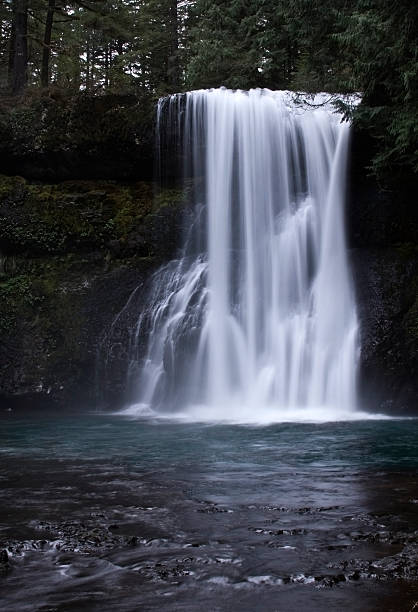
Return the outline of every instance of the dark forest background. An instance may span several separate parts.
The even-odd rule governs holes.
[[[170,179],[157,197],[154,191],[155,153],[154,124],[157,98],[171,93],[210,87],[292,89],[296,94],[326,91],[353,121],[348,189],[347,234],[362,330],[360,393],[368,405],[396,414],[416,412],[418,369],[418,217],[416,177],[418,166],[418,1],[409,0],[0,0],[0,405],[77,405],[93,405],[99,397],[113,407],[125,399],[128,338],[122,332],[113,352],[106,351],[106,372],[99,372],[97,356],[102,350],[104,335],[135,289],[146,284],[155,270],[175,256],[189,222],[174,154]],[[359,92],[363,101],[355,108],[347,107],[345,94]]]
[[[164,94],[199,88],[224,86],[234,88],[264,87],[308,92],[327,91],[334,93],[361,92],[364,101],[354,113],[354,123],[368,131],[378,143],[370,167],[381,177],[390,172],[416,171],[418,167],[418,28],[418,3],[410,0],[75,0],[2,0],[0,11],[0,86],[2,105],[15,107],[17,98],[23,105],[35,97],[84,96],[111,94],[133,95],[152,100]]]

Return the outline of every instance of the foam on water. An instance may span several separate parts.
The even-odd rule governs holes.
[[[202,404],[202,405],[191,406],[171,412],[158,412],[137,404],[120,410],[117,414],[138,419],[150,420],[175,421],[187,423],[217,423],[261,426],[279,423],[310,423],[349,422],[369,420],[406,420],[410,417],[393,417],[378,413],[370,413],[359,410],[345,412],[328,407],[321,406],[285,407],[278,411],[277,406],[248,407],[228,403],[227,405],[215,407]]]

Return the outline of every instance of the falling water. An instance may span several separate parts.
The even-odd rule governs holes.
[[[136,401],[130,413],[179,412],[198,419],[277,420],[321,414],[337,419],[354,412],[356,403],[357,317],[347,258],[344,227],[344,199],[349,127],[334,110],[325,104],[325,95],[318,95],[308,107],[293,103],[291,93],[260,90],[245,92],[221,89],[194,92],[161,100],[158,108],[159,138],[164,139],[163,128],[176,135],[176,146],[181,149],[186,176],[194,180],[188,192],[195,210],[181,258],[168,264],[155,275],[149,300],[136,325],[132,346],[131,373],[139,362],[139,375],[135,374]],[[149,340],[144,352],[139,348],[145,335]]]

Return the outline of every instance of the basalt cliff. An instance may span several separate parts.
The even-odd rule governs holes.
[[[158,192],[153,184],[154,148],[154,115],[152,99],[116,96],[90,97],[82,96],[69,99],[40,98],[15,107],[5,106],[0,110],[0,407],[54,405],[57,409],[123,405],[127,352],[123,335],[113,344],[107,358],[106,376],[100,366],[107,331],[136,288],[137,307],[156,268],[176,255],[189,220],[181,194],[174,181]],[[418,412],[418,212],[414,200],[416,177],[404,176],[380,186],[367,170],[373,145],[367,135],[353,130],[347,204],[347,232],[360,319],[362,343],[359,388],[363,408],[400,415]]]

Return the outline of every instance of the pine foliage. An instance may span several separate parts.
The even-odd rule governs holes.
[[[380,175],[397,170],[418,170],[418,3],[408,0],[259,0],[3,0],[0,7],[0,88],[3,98],[44,89],[98,95],[115,93],[156,96],[186,89],[224,86],[234,88],[264,87],[308,92],[325,91],[342,94],[360,92],[364,99],[353,115],[355,124],[372,135],[377,143],[372,170]]]

